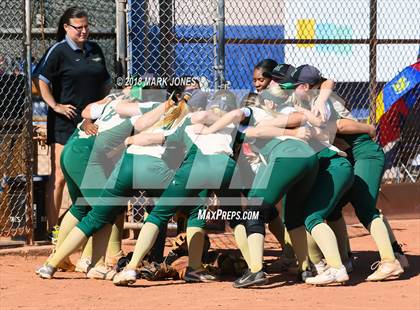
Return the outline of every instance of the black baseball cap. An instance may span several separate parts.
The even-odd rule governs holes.
[[[282,88],[288,89],[292,89],[297,87],[298,85],[308,83],[306,84],[315,85],[326,80],[322,76],[320,71],[316,67],[306,64],[296,68],[290,75],[290,80],[284,83],[281,83]]]
[[[223,111],[228,112],[233,110],[237,108],[237,103],[235,94],[228,90],[220,90],[214,94],[214,97],[212,101],[207,105],[206,109],[208,110],[214,107],[218,107],[219,108]]]
[[[205,109],[207,105],[208,101],[208,94],[199,89],[194,89],[192,90],[187,90],[183,93],[190,93],[191,97],[188,102],[188,105],[193,108],[197,110],[200,109]]]
[[[288,64],[280,64],[275,67],[271,73],[271,78],[275,81],[279,83],[283,83],[290,82],[291,80],[291,74],[297,69],[293,66]]]

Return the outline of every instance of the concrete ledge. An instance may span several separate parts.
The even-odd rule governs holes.
[[[4,249],[0,250],[0,257],[3,256],[46,256],[50,255],[51,251],[52,251],[53,247],[52,245],[45,245],[41,246],[27,246],[18,248],[10,249]]]
[[[0,240],[0,250],[4,249],[8,249],[22,247],[26,245],[26,242],[24,241],[6,240]]]

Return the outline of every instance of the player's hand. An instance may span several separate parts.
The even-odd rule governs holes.
[[[128,97],[130,96],[130,92],[132,87],[130,86],[126,86],[128,87],[123,88],[122,93],[123,95]]]
[[[276,110],[277,106],[277,104],[276,104],[271,100],[265,99],[264,101],[265,107],[271,110]]]
[[[130,136],[126,138],[124,142],[124,144],[127,148],[129,146],[133,143],[132,138],[134,137]]]
[[[370,129],[368,133],[369,135],[372,139],[376,137],[376,127],[372,125],[369,125]]]
[[[82,130],[88,135],[96,135],[98,131],[98,126],[90,121],[91,120],[84,120],[82,124]]]
[[[312,107],[311,111],[315,116],[320,118],[322,122],[326,122],[327,118],[327,110],[326,105],[324,102],[320,102],[317,98]]]
[[[321,127],[325,125],[325,122],[319,117],[315,116],[315,115],[313,112],[309,110],[299,106],[295,106],[295,109],[299,112],[303,113],[303,115],[307,118],[307,122],[308,122],[314,126],[319,127]]]
[[[304,127],[301,127],[294,129],[295,133],[295,137],[303,140],[308,141],[312,136],[312,132],[310,128]]]
[[[74,105],[67,104],[63,104],[57,103],[54,107],[53,109],[56,113],[61,114],[65,116],[70,119],[72,119],[77,116],[76,111],[76,107],[72,106]]]

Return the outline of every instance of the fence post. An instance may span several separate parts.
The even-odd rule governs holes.
[[[28,143],[25,147],[26,159],[26,181],[27,201],[26,222],[29,227],[27,230],[27,235],[26,239],[27,243],[32,244],[34,240],[33,229],[34,225],[33,220],[33,166],[34,157],[33,159],[32,120],[32,65],[31,42],[31,0],[25,0],[25,14],[24,49],[24,73],[26,77],[25,82],[26,82],[25,89],[25,116],[26,126],[24,126],[23,132],[26,133],[26,137]]]
[[[217,52],[215,74],[216,78],[215,89],[219,89],[224,88],[225,82],[225,35],[225,0],[218,0],[217,15]]]
[[[377,79],[377,0],[370,0],[370,20],[369,55],[369,88],[370,116],[370,123],[376,126],[376,113]]]
[[[117,50],[116,51],[117,55],[116,56],[116,77],[126,77],[127,73],[127,64],[126,41],[126,15],[125,11],[126,7],[126,0],[116,0],[116,43]]]
[[[172,65],[174,62],[174,53],[173,44],[175,36],[174,31],[173,23],[174,15],[174,0],[159,0],[159,29],[161,38],[160,42],[159,71],[159,75],[163,76],[172,77],[175,73]]]

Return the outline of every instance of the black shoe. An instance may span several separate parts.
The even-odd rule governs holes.
[[[248,269],[243,276],[238,279],[233,283],[233,287],[238,288],[243,288],[255,285],[255,286],[264,285],[268,283],[268,280],[264,271],[260,271],[253,273]]]
[[[115,268],[117,272],[121,272],[127,266],[131,259],[133,254],[133,252],[129,252],[126,256],[121,257],[118,261]]]
[[[306,279],[310,277],[314,277],[316,275],[316,271],[315,273],[311,270],[307,269],[309,270],[301,271],[298,272],[298,277],[297,277],[299,282],[301,282],[305,283]]]
[[[401,244],[400,244],[396,241],[395,240],[392,244],[393,251],[394,253],[398,253],[402,255],[404,255],[404,253],[402,249]]]
[[[194,270],[189,267],[188,267],[184,276],[184,280],[187,282],[191,283],[208,282],[213,282],[217,281],[217,277],[212,274],[207,270],[205,268],[201,267],[195,270]]]

